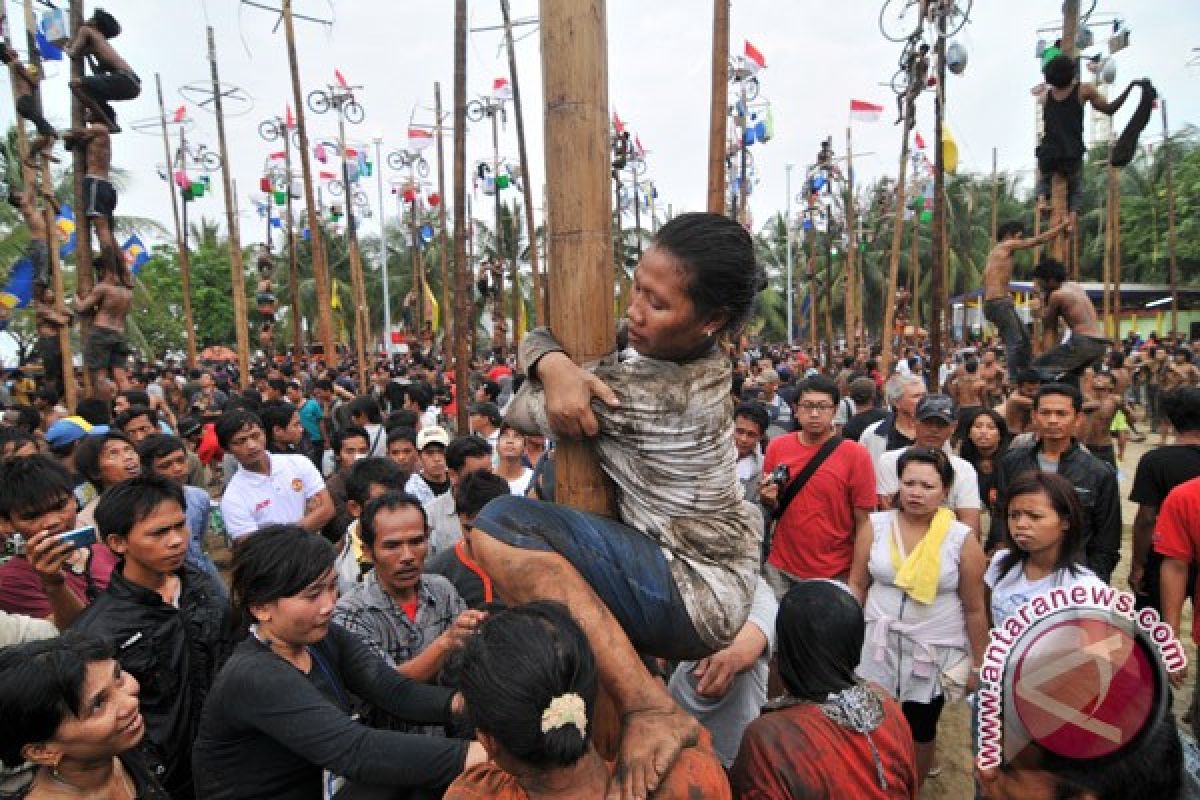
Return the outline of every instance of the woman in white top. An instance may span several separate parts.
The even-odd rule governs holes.
[[[1005,547],[996,552],[984,577],[987,588],[990,627],[1001,627],[1008,617],[1033,598],[1050,590],[1080,583],[1088,585],[1103,584],[1083,563],[1082,510],[1074,488],[1068,480],[1056,474],[1030,471],[1019,476],[1009,488],[1004,510],[1008,521]]]
[[[496,444],[497,462],[493,472],[508,481],[512,495],[524,496],[528,489],[534,470],[526,464],[524,459],[525,445],[525,438],[520,432],[506,424],[501,426]]]
[[[987,638],[987,617],[982,578],[987,559],[969,527],[955,520],[952,510],[941,508],[955,475],[944,452],[912,446],[898,460],[899,489],[894,510],[871,514],[871,535],[859,535],[848,584],[863,605],[867,628],[858,675],[883,687],[900,700],[916,745],[918,775],[923,779],[934,762],[937,723],[946,698],[974,689]]]

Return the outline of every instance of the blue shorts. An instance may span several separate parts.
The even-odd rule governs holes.
[[[665,558],[658,544],[641,532],[618,521],[567,507],[518,496],[494,498],[473,521],[476,529],[514,548],[558,553],[574,567],[613,614],[638,652],[671,660],[696,660],[710,655],[712,651],[697,635]]]

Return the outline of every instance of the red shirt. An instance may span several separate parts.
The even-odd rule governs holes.
[[[48,618],[53,611],[39,577],[25,556],[17,556],[0,566],[0,610],[10,613],[21,614],[41,619]],[[97,591],[103,591],[107,586],[118,559],[106,545],[98,542],[90,546],[92,554],[87,568]],[[67,566],[64,570],[66,585],[86,604],[87,576],[75,572]]]
[[[1177,486],[1169,492],[1161,507],[1157,518],[1153,540],[1153,549],[1164,557],[1180,560],[1190,564],[1200,561],[1200,478],[1195,478]],[[1200,644],[1200,614],[1195,614],[1193,618],[1192,637],[1195,643]],[[1200,591],[1200,577],[1195,588]]]
[[[774,566],[800,579],[838,577],[848,572],[852,562],[855,528],[854,509],[872,510],[876,507],[875,476],[869,452],[859,443],[847,440],[842,442],[820,467],[786,509],[776,528],[768,561]],[[789,480],[796,477],[819,449],[821,445],[802,445],[798,433],[780,436],[771,441],[766,451],[763,470],[766,478],[780,464],[788,464]]]
[[[487,380],[498,383],[501,377],[509,376],[510,377],[514,374],[511,368],[504,364],[498,364],[490,369],[486,374]]]

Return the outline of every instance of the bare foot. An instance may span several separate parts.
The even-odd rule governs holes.
[[[623,716],[620,748],[615,785],[610,788],[608,800],[643,800],[653,794],[682,750],[698,742],[700,726],[694,718],[672,703],[670,707],[645,709],[628,712]]]

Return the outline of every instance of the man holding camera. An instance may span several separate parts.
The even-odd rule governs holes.
[[[845,580],[849,572],[857,533],[869,527],[869,514],[876,506],[874,471],[868,449],[856,442],[843,439],[834,432],[833,419],[840,395],[835,383],[818,375],[801,382],[795,408],[798,430],[771,440],[764,459],[764,480],[759,499],[774,512],[775,528],[769,544],[763,574],[779,600],[796,581],[815,578]]]

